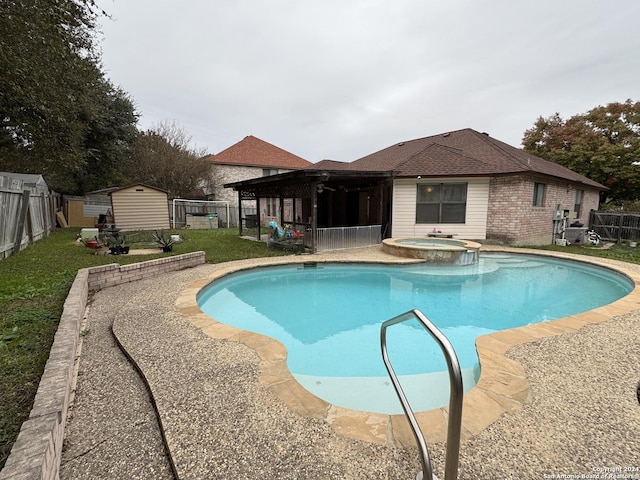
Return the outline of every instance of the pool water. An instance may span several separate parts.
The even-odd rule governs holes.
[[[284,344],[288,352],[287,364],[292,374],[309,391],[333,404],[353,409],[391,414],[402,412],[381,357],[380,346],[380,325],[384,321],[413,308],[421,310],[449,339],[455,348],[463,373],[464,391],[471,389],[480,375],[474,340],[483,334],[580,313],[612,302],[631,292],[632,284],[626,277],[606,269],[569,261],[523,255],[483,254],[478,264],[461,267],[428,265],[332,264],[293,265],[261,268],[230,275],[212,283],[199,294],[198,303],[205,313],[220,322],[275,338]],[[448,404],[448,378],[443,354],[428,334],[416,321],[393,326],[387,331],[387,344],[390,358],[414,409],[419,412]]]

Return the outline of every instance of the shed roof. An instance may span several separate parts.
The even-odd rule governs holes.
[[[217,164],[243,166],[251,166],[269,168],[275,168],[292,170],[301,169],[311,165],[311,162],[262,140],[254,136],[249,135],[239,142],[231,146],[217,154],[208,156],[212,164]]]
[[[110,195],[111,195],[120,191],[132,188],[133,187],[143,187],[147,189],[151,189],[157,191],[167,194],[169,193],[165,190],[152,186],[142,183],[135,183],[123,187],[111,188],[101,190]],[[98,191],[91,193],[96,193],[100,191]]]

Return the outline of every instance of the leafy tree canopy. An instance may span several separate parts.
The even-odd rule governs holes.
[[[197,189],[209,186],[212,180],[211,167],[208,160],[204,158],[206,153],[191,146],[191,138],[186,131],[172,122],[164,121],[145,132],[140,132],[134,145],[129,174],[130,181],[144,183],[167,191],[170,198],[189,198]]]
[[[64,193],[82,193],[87,190],[112,184],[117,180],[118,164],[135,138],[137,118],[133,104],[124,92],[112,86],[101,70],[94,40],[97,18],[100,13],[93,0],[1,0],[0,5],[0,121],[0,169],[12,171],[43,174],[51,188]]]
[[[547,118],[539,117],[532,128],[524,132],[523,145],[525,150],[535,155],[565,166],[609,188],[609,192],[604,192],[602,200],[612,203],[623,203],[640,199],[640,103],[628,100],[623,103],[611,103],[605,106],[596,107],[586,113],[575,115],[565,120],[557,113]]]

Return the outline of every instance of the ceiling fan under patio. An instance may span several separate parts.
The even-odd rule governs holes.
[[[322,193],[325,190],[327,190],[335,192],[337,190],[334,188],[325,186],[325,185],[321,183],[317,185],[317,191],[318,193]]]

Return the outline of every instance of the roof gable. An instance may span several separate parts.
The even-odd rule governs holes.
[[[251,166],[267,168],[275,168],[291,170],[302,169],[312,164],[310,162],[300,157],[253,136],[249,135],[239,142],[231,146],[217,154],[210,156],[211,163],[218,164],[244,166]]]
[[[105,192],[109,195],[123,191],[138,188],[152,190],[166,194],[169,193],[165,190],[161,189],[157,187],[151,186],[147,184],[141,183],[136,183],[121,187],[116,187],[105,189],[91,193],[101,192]]]
[[[312,170],[324,170],[322,169],[331,170],[352,170],[351,164],[343,162],[333,160],[329,160],[325,159],[318,162],[307,167],[307,169]]]

